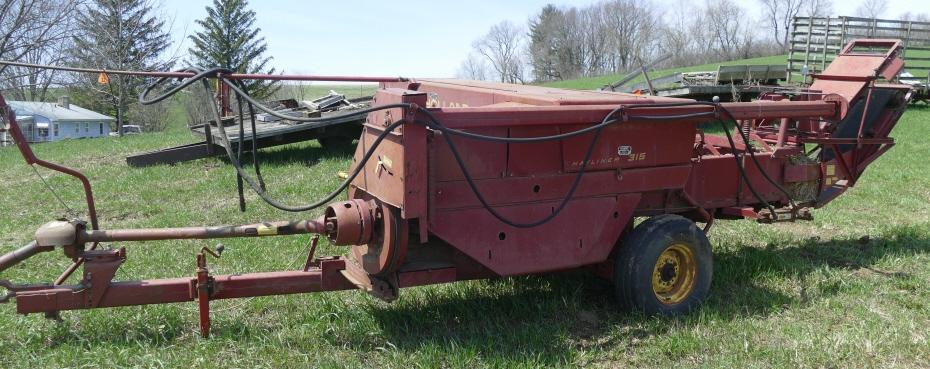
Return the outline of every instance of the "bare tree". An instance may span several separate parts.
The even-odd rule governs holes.
[[[660,47],[664,53],[668,53],[672,55],[671,60],[671,64],[680,64],[690,62],[693,56],[692,51],[695,45],[695,35],[688,29],[694,13],[693,8],[683,0],[679,0],[669,6],[665,11],[666,19],[665,25],[661,28],[660,33],[661,42]]]
[[[651,3],[632,0],[612,0],[599,5],[602,15],[603,28],[602,33],[609,38],[610,58],[609,71],[616,72],[628,70],[638,65],[639,61],[648,59],[653,52],[655,43],[654,35],[659,28],[659,16]]]
[[[479,56],[473,53],[469,53],[468,57],[463,61],[457,72],[457,77],[460,78],[475,80],[484,80],[488,79],[488,67],[486,62]]]
[[[532,66],[532,78],[538,82],[628,71],[653,58],[661,52],[674,55],[665,66],[681,66],[783,53],[792,19],[806,6],[819,13],[828,8],[831,0],[771,0],[775,17],[773,28],[777,35],[770,40],[761,36],[756,30],[762,25],[755,17],[751,17],[735,0],[707,0],[703,8],[692,0],[679,0],[658,5],[654,2],[629,0],[604,0],[585,7],[559,7],[547,5],[529,21],[528,43],[525,54],[526,63],[517,64]],[[501,25],[497,25],[489,34],[473,45],[490,62],[497,76],[501,76],[500,53],[491,53],[505,48],[492,48],[494,36],[501,33]],[[459,74],[469,68],[474,63],[465,60]],[[524,55],[515,55],[519,60]]]
[[[856,15],[861,17],[872,18],[879,18],[887,11],[888,7],[888,0],[863,0],[862,2],[856,10]]]
[[[729,60],[735,59],[743,53],[745,38],[748,33],[744,26],[745,14],[744,10],[731,0],[709,0],[705,9],[706,22],[715,51],[720,57]]]
[[[793,19],[800,13],[805,4],[805,0],[759,0],[762,6],[764,15],[773,32],[772,37],[780,48],[782,53],[786,52],[789,37],[790,29]]]
[[[63,50],[67,47],[74,24],[71,15],[81,1],[77,0],[49,1],[27,0],[1,0],[0,5],[0,58],[36,64],[62,64],[65,57]],[[0,86],[11,99],[41,101],[45,100],[50,87],[61,81],[55,80],[60,74],[55,71],[0,65]]]
[[[927,13],[916,13],[908,11],[908,12],[903,13],[897,18],[902,21],[923,22],[930,22],[930,15]]]
[[[581,12],[575,8],[570,8],[565,11],[562,18],[562,23],[557,32],[560,43],[557,52],[557,66],[559,75],[563,78],[574,78],[582,75],[587,68],[585,63],[589,59],[588,55],[589,51],[584,38]]]
[[[498,76],[501,82],[524,83],[522,54],[524,34],[521,28],[508,21],[504,21],[493,26],[487,34],[473,43],[473,49],[486,58]]]
[[[832,0],[807,0],[802,7],[802,11],[800,15],[808,17],[825,17],[831,15],[833,12],[833,4]]]

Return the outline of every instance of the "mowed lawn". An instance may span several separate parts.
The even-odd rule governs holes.
[[[0,367],[205,367],[228,368],[259,367],[473,368],[484,367],[601,367],[866,368],[926,367],[930,361],[930,137],[930,108],[919,104],[906,113],[893,134],[899,144],[871,166],[857,187],[815,214],[816,221],[766,226],[749,221],[720,221],[709,234],[715,251],[715,272],[711,296],[702,310],[681,318],[655,318],[617,312],[610,285],[583,272],[469,282],[401,290],[400,299],[390,305],[355,291],[220,301],[213,302],[213,337],[200,338],[195,303],[64,312],[61,321],[47,320],[40,315],[16,316],[13,304],[0,305]],[[321,211],[290,215],[270,209],[250,193],[248,212],[238,213],[233,170],[225,160],[214,158],[167,166],[128,168],[123,159],[125,155],[194,141],[188,132],[176,126],[168,131],[121,138],[92,139],[35,145],[38,156],[82,169],[93,180],[102,225],[106,228],[208,225],[316,217]],[[11,147],[0,149],[0,252],[6,253],[28,242],[39,224],[68,215]],[[262,151],[263,170],[273,194],[292,203],[308,202],[326,193],[340,182],[335,173],[349,167],[349,154],[324,152],[314,141]],[[220,274],[300,268],[309,236],[225,241],[226,249],[221,260],[211,260],[213,272]],[[128,258],[116,278],[121,280],[194,275],[197,249],[215,244],[203,241],[127,243]],[[17,283],[52,281],[69,263],[59,252],[41,254],[0,275]],[[80,185],[61,175],[42,171],[71,208],[82,209]],[[318,255],[343,253],[345,249],[323,245]]]

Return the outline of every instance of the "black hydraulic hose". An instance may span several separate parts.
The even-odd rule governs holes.
[[[260,165],[257,153],[257,136],[256,121],[255,112],[252,104],[248,103],[249,114],[252,133],[251,138],[251,150],[253,165],[253,169],[260,186],[264,190],[266,190],[266,185],[262,174],[260,169]]]
[[[160,102],[175,94],[183,89],[200,80],[211,77],[215,77],[228,86],[246,101],[255,106],[260,110],[271,115],[282,119],[301,122],[310,122],[329,123],[321,126],[336,124],[341,124],[341,122],[332,123],[336,119],[347,117],[365,115],[369,113],[392,108],[408,108],[410,104],[391,104],[357,110],[348,113],[320,118],[306,118],[281,114],[263,105],[247,94],[230,80],[223,78],[221,74],[232,74],[231,70],[223,68],[214,68],[203,70],[195,68],[185,68],[177,71],[196,73],[195,75],[182,81],[182,82],[157,96],[152,98],[147,97],[154,89],[172,78],[163,76],[144,89],[139,98],[139,102],[143,105],[148,105]],[[205,87],[207,91],[213,91],[207,84]]]
[[[411,104],[394,104],[384,105],[363,109],[357,110],[347,113],[325,117],[313,118],[300,117],[282,114],[272,109],[265,106],[246,93],[230,80],[220,77],[219,80],[228,86],[237,94],[241,96],[247,102],[252,104],[260,110],[268,114],[281,119],[299,122],[312,123],[329,123],[327,124],[319,125],[320,127],[338,124],[342,124],[342,122],[332,122],[340,118],[354,116],[366,115],[369,113],[392,108],[409,108]]]
[[[715,112],[696,112],[698,113],[683,114],[679,115],[659,116],[652,116],[632,115],[628,116],[629,119],[644,120],[651,120],[658,121],[674,119],[687,119],[701,117],[710,116],[715,115]]]
[[[722,127],[730,145],[733,149],[733,154],[739,174],[745,182],[747,187],[756,199],[759,201],[777,218],[774,207],[770,204],[759,194],[751,183],[743,164],[740,159],[735,150],[735,142],[729,130],[729,128],[723,120],[718,120]],[[747,145],[747,152],[751,152],[751,148]]]
[[[177,85],[157,96],[153,98],[148,98],[148,94],[158,86],[173,78],[163,77],[158,79],[143,90],[139,97],[140,104],[147,105],[158,103],[172,96],[178,92],[198,81],[208,77],[214,77],[221,73],[232,73],[231,70],[224,68],[214,68],[203,70],[195,68],[185,68],[177,71],[180,72],[189,72],[196,73],[195,75],[182,81]]]
[[[747,133],[740,130],[738,130],[741,137],[746,144],[746,151],[749,155],[752,162],[767,181],[783,194],[788,200],[790,206],[795,209],[796,205],[790,194],[786,189],[769,176],[757,159],[751,145],[751,141]],[[737,122],[737,120],[728,109],[718,102],[700,102],[696,102],[641,105],[631,106],[627,109],[632,109],[650,107],[659,107],[686,106],[688,105],[693,106],[697,105],[712,106],[717,111],[723,112],[730,121]],[[777,215],[774,210],[752,187],[747,177],[743,166],[738,157],[734,153],[741,173],[757,200],[766,205],[772,213],[773,217],[777,219]],[[725,125],[724,126],[730,145],[735,149],[735,143]],[[638,119],[659,120],[665,117],[648,117],[637,116]],[[699,115],[703,113],[695,113],[681,116],[687,118],[693,115]]]
[[[767,171],[763,169],[756,156],[754,150],[752,150],[751,141],[748,133],[740,129],[735,129],[740,135],[746,145],[746,150],[754,164],[765,179],[783,194],[784,194],[793,210],[797,207],[792,197],[785,188],[772,178],[769,175]],[[730,112],[721,106],[722,111],[728,116],[730,120],[736,122],[736,120]],[[777,214],[773,213],[773,217],[777,219]]]
[[[312,210],[327,204],[344,191],[357,176],[365,166],[366,162],[374,155],[374,148],[378,146],[390,133],[406,121],[400,120],[388,126],[384,130],[372,143],[372,148],[368,150],[352,172],[343,182],[338,188],[323,198],[311,204],[298,206],[292,206],[281,203],[270,197],[265,190],[260,187],[257,182],[242,169],[241,164],[235,157],[229,144],[229,140],[225,130],[222,124],[217,125],[221,140],[231,162],[236,171],[263,200],[270,205],[280,210],[292,212],[299,212]],[[215,104],[209,104],[215,117],[219,116],[218,110]],[[386,108],[406,107],[406,104],[392,104],[401,106],[384,105],[380,108]],[[205,88],[209,89],[209,84],[205,79],[203,82]]]
[[[532,228],[547,223],[553,219],[566,207],[568,203],[573,197],[584,175],[595,147],[603,128],[600,127],[594,131],[592,139],[586,152],[584,160],[568,191],[559,204],[550,214],[536,221],[525,223],[518,223],[506,218],[492,207],[482,195],[466,167],[450,135],[442,134],[445,140],[449,146],[450,150],[470,188],[473,193],[485,209],[500,221],[510,226],[517,228]]]
[[[459,136],[477,140],[504,143],[529,143],[562,140],[602,129],[611,124],[619,122],[619,119],[604,119],[601,123],[566,133],[547,136],[527,137],[506,137],[482,135],[446,127],[428,110],[420,107],[419,111],[428,117],[429,121],[419,122],[430,128],[448,135]],[[614,115],[620,108],[611,112],[608,117]]]
[[[457,148],[450,135],[464,132],[447,128],[440,123],[428,110],[422,108],[419,110],[429,117],[431,121],[422,123],[443,133],[444,138],[465,179],[471,190],[483,207],[497,219],[510,226],[517,228],[532,228],[547,223],[556,217],[567,205],[577,190],[588,166],[597,142],[604,127],[619,120],[610,119],[624,107],[618,107],[606,115],[599,124],[591,127],[595,127],[592,139],[587,150],[581,166],[573,181],[572,185],[557,207],[548,215],[538,220],[527,223],[519,223],[506,218],[492,207],[481,193],[465,165]],[[586,129],[578,130],[564,134],[542,137],[548,140],[560,140],[579,135],[579,131],[587,132],[592,130]],[[480,140],[496,141],[504,138],[491,136],[477,135]]]
[[[242,102],[241,96],[236,95],[239,130],[239,133],[237,147],[237,160],[241,162],[241,159],[243,148],[244,124]],[[241,175],[237,173],[237,191],[239,199],[239,204],[240,212],[246,212],[246,204],[244,195],[243,180]],[[223,125],[222,121],[216,124]]]

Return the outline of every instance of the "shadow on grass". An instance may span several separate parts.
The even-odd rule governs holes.
[[[492,362],[508,362],[528,360],[548,366],[573,362],[573,357],[578,354],[577,346],[586,344],[609,345],[609,341],[601,339],[613,320],[611,293],[612,289],[609,284],[585,272],[576,271],[560,273],[481,282],[480,292],[467,289],[462,293],[447,293],[422,299],[418,302],[392,305],[372,305],[369,310],[389,341],[404,351],[415,352],[426,347],[455,347],[464,352],[477,352],[479,356]],[[642,321],[643,317],[624,317]]]
[[[382,331],[380,335],[352,334],[335,343],[360,351],[370,351],[383,344],[381,336],[403,352],[414,353],[423,350],[474,352],[486,359],[505,362],[530,360],[545,365],[576,363],[581,353],[597,349],[613,350],[636,346],[647,338],[664,334],[673,328],[696,326],[707,320],[734,320],[749,316],[761,317],[841,292],[841,287],[819,286],[815,293],[786,294],[765,285],[791,284],[825,268],[869,272],[889,278],[909,278],[905,272],[879,270],[874,265],[882,258],[930,253],[930,233],[926,227],[911,226],[891,229],[887,237],[864,240],[858,239],[810,240],[761,248],[742,247],[718,252],[715,256],[715,278],[710,297],[700,313],[678,318],[651,317],[619,311],[613,299],[613,289],[610,284],[584,271],[577,271],[477,282],[468,282],[417,292],[392,304],[368,304],[363,307]],[[142,344],[162,347],[190,334],[191,316],[187,312],[169,311],[153,314],[137,313],[130,321],[107,319],[103,314],[81,322],[77,329],[61,324],[47,340],[52,347],[64,344],[129,346]],[[234,341],[249,341],[251,328],[244,322],[228,322],[216,327],[218,336]]]
[[[480,353],[482,357],[515,360],[529,358],[549,364],[571,362],[580,347],[615,347],[619,339],[621,346],[634,345],[645,337],[660,335],[675,326],[690,326],[699,324],[698,314],[679,318],[648,317],[619,311],[612,298],[613,290],[609,283],[583,272],[568,272],[536,277],[521,277],[508,280],[491,281],[485,293],[457,293],[414,304],[374,305],[370,308],[388,339],[401,349],[412,352],[431,346],[453,346]],[[803,306],[815,299],[839,293],[842,289],[820,285],[817,292],[805,292],[803,279],[812,273],[826,268],[868,272],[891,278],[908,278],[904,272],[878,270],[873,265],[886,256],[905,256],[930,252],[930,235],[925,228],[902,227],[893,230],[887,238],[865,239],[806,240],[798,244],[774,245],[764,248],[743,247],[715,254],[715,278],[710,297],[700,314],[713,319],[732,320],[750,316],[765,316],[795,306]],[[791,284],[801,282],[801,292],[790,295],[768,286],[774,277],[774,284]],[[508,285],[513,283],[512,293],[494,293],[494,284]]]
[[[839,288],[818,285],[817,291],[808,291],[812,287],[803,282],[808,276],[818,270],[833,269],[870,273],[890,278],[906,278],[911,276],[904,271],[888,271],[876,269],[873,265],[886,256],[905,256],[930,252],[930,234],[926,227],[906,226],[891,229],[884,238],[830,239],[811,238],[798,243],[781,246],[772,245],[762,248],[742,247],[729,252],[722,252],[715,255],[715,280],[711,296],[705,307],[720,316],[764,315],[796,305],[808,304],[813,296],[828,296],[840,292]],[[790,295],[762,286],[761,279],[775,279],[774,283],[792,283],[798,285],[798,294]]]

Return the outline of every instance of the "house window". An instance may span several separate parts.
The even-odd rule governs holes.
[[[57,137],[59,134],[59,125],[58,123],[54,123],[53,126],[53,137]]]
[[[103,123],[99,123],[99,134],[102,135],[104,134],[103,127]]]
[[[74,129],[74,133],[79,133],[80,127],[79,123],[73,123]]]
[[[84,122],[84,129],[85,133],[89,133],[90,129],[90,123],[88,122]]]

